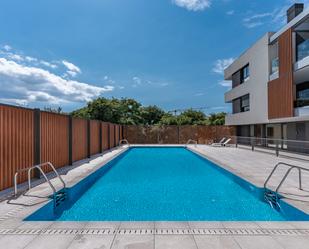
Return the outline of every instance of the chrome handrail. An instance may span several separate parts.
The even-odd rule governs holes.
[[[130,145],[127,139],[123,139],[119,141],[119,146],[121,146],[124,142],[128,145]]]
[[[276,188],[275,190],[275,194],[278,195],[279,190],[285,181],[292,170],[297,169],[299,173],[298,172],[299,184],[299,189],[302,190],[302,176],[301,172],[304,171],[305,171],[309,172],[309,169],[302,167],[286,163],[282,162],[279,162],[274,168],[264,183],[264,189],[267,189],[267,185],[269,181],[273,175],[275,171],[280,167],[278,166],[285,166],[289,167],[289,168],[282,179],[279,184]]]
[[[45,165],[50,166],[56,175],[62,183],[63,184],[63,188],[66,188],[66,185],[63,179],[59,174],[51,162],[46,162],[44,163],[23,169],[17,171],[14,176],[14,193],[16,197],[17,195],[17,178],[19,174],[20,173],[26,171],[27,171],[28,175],[28,188],[30,191],[31,187],[31,171],[36,168],[37,169],[38,169],[43,176],[46,181],[49,185],[53,191],[53,195],[54,194],[57,192],[55,188],[44,172],[41,167]]]
[[[192,143],[196,145],[199,143],[195,140],[191,139],[189,139],[186,144],[187,145],[192,144]]]

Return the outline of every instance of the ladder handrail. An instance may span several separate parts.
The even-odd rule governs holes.
[[[50,166],[55,174],[56,174],[56,177],[59,178],[63,185],[63,188],[66,188],[66,185],[63,179],[55,168],[51,162],[47,162],[40,164],[30,167],[23,169],[18,170],[15,174],[14,177],[14,191],[15,197],[17,194],[17,176],[22,172],[27,171],[28,175],[28,188],[30,191],[31,187],[31,171],[36,168],[37,169],[38,169],[43,176],[46,181],[49,185],[53,191],[53,195],[54,194],[57,192],[55,188],[44,172],[41,167],[45,165]]]
[[[277,195],[280,188],[287,178],[289,174],[290,174],[292,170],[297,169],[299,173],[299,189],[302,190],[302,177],[301,172],[302,170],[305,171],[309,172],[309,169],[303,167],[290,164],[282,162],[279,162],[274,168],[271,172],[270,174],[264,183],[264,189],[266,189],[267,185],[267,184],[273,175],[275,171],[280,167],[278,166],[285,166],[289,167],[289,168],[280,182],[275,191],[276,196]]]
[[[123,139],[119,141],[119,146],[123,144],[124,141],[127,145],[130,145],[127,139]]]
[[[196,145],[199,143],[195,140],[191,139],[189,139],[186,144],[187,145],[192,144],[192,142]]]

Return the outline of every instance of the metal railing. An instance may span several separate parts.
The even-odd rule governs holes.
[[[47,166],[51,167],[52,171],[55,173],[57,178],[62,182],[63,186],[63,188],[66,188],[66,185],[63,179],[59,174],[53,165],[49,162],[47,162],[27,168],[19,170],[15,173],[14,178],[14,193],[16,198],[18,192],[17,185],[17,178],[20,173],[27,171],[28,179],[28,190],[32,189],[31,188],[31,173],[33,169],[38,169],[44,178],[51,188],[53,192],[54,196],[57,191],[56,190],[56,189],[43,171],[42,166]]]
[[[124,143],[128,145],[129,147],[130,145],[127,139],[123,139],[119,141],[119,146],[123,145]]]
[[[298,179],[299,189],[303,191],[302,184],[302,171],[304,171],[309,172],[309,169],[302,167],[282,162],[279,162],[274,168],[264,183],[264,194],[265,200],[267,200],[273,207],[271,200],[272,199],[275,205],[276,204],[280,209],[280,206],[278,202],[279,196],[278,194],[280,189],[287,178],[293,170],[297,170],[298,172]],[[286,172],[281,180],[275,189],[274,192],[268,192],[273,190],[269,189],[267,189],[267,185],[270,180],[274,174],[280,166],[283,166],[288,168],[287,172]]]
[[[190,139],[189,139],[186,144],[187,145],[194,144],[196,147],[198,143],[196,140]]]
[[[302,170],[305,171],[309,172],[309,169],[302,167],[286,163],[282,162],[279,162],[274,168],[271,172],[270,174],[264,183],[264,188],[266,189],[269,181],[275,172],[279,167],[280,166],[285,166],[289,168],[284,176],[275,190],[275,192],[278,192],[288,176],[291,172],[292,170],[297,169],[299,173],[299,189],[302,190],[302,173],[301,175]]]
[[[232,140],[231,144],[232,143],[234,143],[237,147],[240,145],[248,146],[253,150],[257,149],[255,148],[260,148],[274,151],[277,156],[279,156],[280,152],[289,152],[294,154],[305,155],[309,156],[309,141],[297,140],[278,139],[274,138],[267,138],[253,137],[231,136]]]

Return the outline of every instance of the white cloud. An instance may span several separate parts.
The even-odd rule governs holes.
[[[213,67],[212,71],[219,74],[224,74],[224,70],[233,63],[235,59],[233,58],[229,58],[225,59],[219,59],[214,63],[214,67]]]
[[[78,73],[82,73],[81,72],[80,68],[72,63],[65,60],[62,61],[62,62],[68,70],[73,71]]]
[[[227,81],[224,80],[217,82],[220,83],[218,84],[224,87],[228,87],[228,88],[232,87],[232,82],[231,81]]]
[[[243,25],[248,28],[250,29],[253,28],[263,25],[268,18],[273,17],[274,13],[272,12],[268,12],[266,13],[261,13],[252,15],[243,19]]]
[[[305,8],[309,6],[309,0],[298,1],[292,0],[286,0],[279,6],[274,9],[273,11],[269,12],[259,13],[249,12],[247,17],[243,19],[243,25],[248,28],[254,28],[263,25],[270,24],[276,28],[285,24],[286,22],[286,13],[289,7],[296,2],[301,2],[305,4]]]
[[[51,63],[43,60],[40,60],[40,64],[45,65],[43,66],[49,67],[53,69],[57,68],[57,65]]]
[[[210,7],[211,3],[211,1],[209,0],[172,0],[172,2],[176,5],[180,7],[186,8],[187,10],[194,11],[200,11],[204,10],[209,7]]]
[[[206,95],[203,93],[197,93],[193,95],[197,97],[198,97]]]
[[[229,15],[234,15],[235,13],[235,11],[233,10],[229,10],[231,11],[227,11],[226,14]]]
[[[4,45],[3,48],[5,51],[9,51],[13,48],[12,47],[8,45]]]
[[[113,86],[98,87],[90,84],[66,79],[41,68],[32,66],[25,66],[15,61],[4,58],[0,58],[0,84],[1,90],[0,97],[2,101],[7,100],[7,102],[23,103],[40,102],[44,102],[54,104],[74,102],[87,102],[107,92],[114,90]]]
[[[37,60],[38,59],[28,56],[26,56],[25,59],[26,61],[31,62],[36,62]]]
[[[23,61],[25,59],[20,55],[18,54],[8,53],[8,57],[13,60],[19,61]]]
[[[141,85],[142,85],[142,80],[138,77],[136,76],[132,78],[133,82],[133,83],[132,87],[137,87]]]

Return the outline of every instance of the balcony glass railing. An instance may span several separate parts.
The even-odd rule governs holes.
[[[306,40],[304,41],[297,46],[297,61],[303,60],[305,58],[309,56],[309,40]]]
[[[307,106],[309,106],[309,99],[298,99],[294,101],[294,108],[299,108]]]

